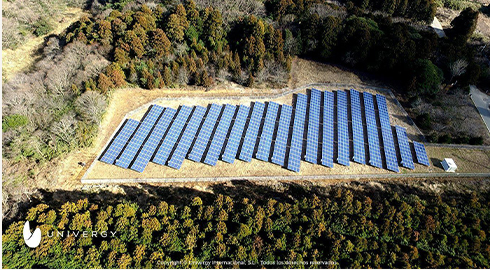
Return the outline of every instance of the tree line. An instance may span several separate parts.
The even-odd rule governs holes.
[[[287,261],[296,262],[295,267],[301,267],[301,262],[332,261],[331,267],[350,268],[489,268],[490,242],[487,236],[490,226],[489,197],[487,193],[468,193],[450,192],[439,194],[413,189],[410,194],[400,194],[390,189],[383,190],[379,189],[360,191],[345,187],[335,186],[326,193],[316,192],[299,187],[289,197],[279,198],[262,197],[257,195],[231,197],[220,193],[203,197],[195,196],[187,199],[165,200],[154,197],[148,205],[127,201],[111,200],[97,203],[87,199],[64,203],[58,206],[51,206],[43,203],[33,207],[8,226],[3,233],[3,265],[10,268],[141,268],[172,267],[183,268],[196,267],[190,262],[217,261],[246,261],[250,263],[247,267],[259,268],[262,261]],[[34,250],[24,244],[22,231],[26,219],[43,231],[42,243]],[[47,231],[88,231],[90,236],[92,231],[117,231],[116,236],[111,238],[92,237],[45,237]],[[172,261],[180,261],[179,265],[164,264]],[[304,267],[316,267],[312,263]],[[232,266],[220,265],[227,268]]]

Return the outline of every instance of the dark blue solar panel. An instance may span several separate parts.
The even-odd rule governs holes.
[[[414,166],[412,154],[408,140],[408,135],[407,137],[406,129],[400,126],[395,126],[397,137],[401,158],[401,163],[403,167],[411,169],[414,169]]]
[[[233,125],[232,130],[226,144],[225,151],[222,156],[222,160],[229,163],[233,163],[242,138],[242,136],[246,122],[249,112],[249,107],[242,105],[240,105],[238,112]]]
[[[286,154],[286,150],[289,134],[291,119],[292,111],[292,107],[288,105],[281,105],[281,110],[279,122],[279,127],[278,127],[274,145],[273,155],[271,159],[272,163],[277,164],[284,167],[284,162]]]
[[[131,136],[133,134],[139,123],[138,121],[132,119],[128,119],[122,127],[114,139],[108,147],[106,151],[100,159],[100,161],[111,164],[113,164],[116,158],[124,147]]]
[[[188,157],[191,161],[192,160],[196,162],[200,162],[204,153],[206,149],[210,138],[216,124],[218,118],[220,114],[222,107],[222,105],[212,104],[207,114],[201,129],[200,128],[199,134]]]
[[[323,125],[322,130],[323,134],[322,141],[322,153],[321,164],[328,167],[333,167],[333,158],[334,126],[334,93],[326,91],[322,93],[324,93],[323,112]]]
[[[200,106],[196,106],[188,123],[185,128],[184,132],[179,141],[176,148],[173,152],[171,157],[167,164],[170,167],[176,169],[180,169],[185,158],[193,141],[194,141],[195,135],[201,123],[207,108]]]
[[[265,161],[269,161],[270,152],[273,136],[275,129],[276,120],[279,107],[279,104],[273,102],[269,102],[267,106],[267,110],[264,125],[260,137],[258,148],[256,155],[257,159]]]
[[[192,108],[187,106],[182,106],[179,111],[168,132],[163,140],[161,145],[152,160],[153,162],[161,165],[165,165],[177,141],[180,136],[190,114],[191,114]]]
[[[337,115],[338,137],[338,160],[337,158],[338,163],[346,166],[350,166],[350,155],[349,138],[348,119],[347,100],[347,96],[346,92],[342,91],[337,91]]]
[[[385,155],[386,165],[387,163],[387,169],[392,171],[399,172],[398,162],[394,143],[392,130],[389,118],[385,97],[381,95],[376,95],[377,102],[378,106],[378,111],[380,119],[382,136],[383,140],[383,147]]]
[[[373,97],[371,93],[364,92],[363,95],[364,99],[365,113],[367,128],[368,139],[369,153],[369,164],[378,168],[382,168],[382,162],[379,143],[379,139],[377,123],[375,113]]]
[[[293,129],[287,167],[288,169],[296,172],[300,172],[300,166],[301,156],[303,148],[303,139],[304,129],[306,114],[307,100],[307,96],[303,94],[297,94],[297,99],[296,99]]]
[[[150,132],[153,128],[156,122],[159,118],[164,108],[157,105],[152,105],[149,111],[141,122],[131,139],[121,154],[116,160],[115,165],[124,168],[128,168],[130,164],[135,158],[135,156],[148,136]]]
[[[365,153],[364,132],[363,123],[361,111],[360,99],[360,95],[358,91],[351,89],[350,93],[351,97],[351,107],[352,121],[353,139],[353,143],[354,153],[353,160],[361,164],[365,164]]]
[[[172,108],[165,108],[165,110],[155,126],[149,137],[138,154],[135,160],[131,166],[131,170],[132,169],[139,172],[143,172],[158,146],[162,139],[169,126],[172,119],[176,112],[176,110]]]
[[[307,140],[306,152],[305,159],[306,161],[314,164],[318,164],[318,156],[319,134],[320,117],[321,99],[321,92],[315,89],[311,89],[310,95],[308,123]]]
[[[211,144],[205,158],[204,163],[213,166],[215,166],[222,151],[224,142],[228,133],[229,128],[235,112],[236,110],[236,106],[228,104],[226,104],[215,133],[211,142]]]
[[[417,160],[417,163],[428,166],[430,166],[429,160],[426,151],[425,146],[419,142],[413,141],[415,151]]]
[[[250,162],[252,158],[253,152],[257,141],[257,137],[261,122],[265,106],[264,103],[255,102],[253,108],[250,120],[248,126],[246,130],[245,136],[240,153],[239,159],[243,161]]]

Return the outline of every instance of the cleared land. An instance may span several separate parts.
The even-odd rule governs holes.
[[[253,161],[249,163],[236,160],[234,164],[228,164],[220,161],[215,167],[200,163],[185,160],[180,171],[168,167],[150,163],[142,174],[141,173],[96,161],[83,179],[138,179],[193,178],[244,177],[257,176],[298,176],[350,174],[354,175],[365,174],[390,174],[389,171],[366,165],[362,165],[351,162],[351,166],[347,167],[337,164],[332,169],[318,165],[302,162],[300,173],[295,173],[274,164],[253,159]],[[126,114],[119,106],[117,113],[112,115],[113,120],[109,121],[107,116],[103,123],[109,125],[104,128],[104,145],[110,140],[117,127],[125,117],[140,120],[150,104],[156,104],[167,107],[178,108],[181,104],[206,106],[211,103],[224,104],[224,103],[249,105],[251,101],[273,101],[284,104],[291,104],[293,94],[288,94],[275,98],[253,98],[242,95],[246,92],[238,92],[235,99],[230,99],[231,92],[226,94],[227,98],[213,96],[220,91],[205,92],[193,91],[193,97],[186,95],[178,98],[173,92],[169,93],[165,90],[159,90],[150,92],[137,89],[129,89],[116,92],[109,112],[116,113],[113,108],[119,100],[133,101],[124,108],[131,107],[146,100],[157,96],[159,91],[166,98],[160,97]],[[426,167],[418,164],[414,171],[402,168],[400,173],[411,173],[444,172],[437,161],[447,157],[452,157],[451,152],[455,151],[459,154],[455,160],[460,167],[458,172],[490,172],[490,151],[480,150],[458,150],[442,148],[428,147],[428,153],[437,166]],[[419,134],[414,127],[408,125],[408,120],[404,112],[387,93],[373,89],[356,87],[358,90],[365,91],[375,94],[379,93],[387,96],[392,125],[406,126],[410,139],[418,140]],[[321,90],[345,90],[335,86],[323,87],[318,86],[314,87]],[[481,161],[481,165],[476,164],[465,156],[477,157]],[[277,90],[273,93],[268,90],[253,90],[262,91],[260,95],[277,94]],[[306,88],[300,90],[295,93],[306,93]],[[130,96],[137,96],[141,99],[131,99]],[[100,145],[98,155],[103,149],[103,145]]]

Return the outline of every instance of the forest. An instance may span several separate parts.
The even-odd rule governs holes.
[[[326,187],[286,184],[281,192],[266,186],[240,181],[233,187],[217,185],[212,193],[182,188],[164,188],[154,187],[152,191],[121,196],[102,191],[97,200],[93,194],[77,193],[78,199],[66,201],[64,195],[46,194],[47,198],[59,198],[54,202],[34,205],[8,222],[3,231],[3,266],[9,268],[131,268],[170,267],[170,262],[174,262],[173,268],[203,267],[190,262],[222,261],[236,264],[212,265],[206,268],[260,268],[265,261],[296,262],[295,267],[315,268],[320,266],[309,262],[330,261],[333,268],[490,268],[490,240],[486,237],[490,232],[490,197],[487,189],[462,191],[461,187],[440,192],[430,191],[417,185],[379,183],[379,187],[361,183]],[[22,233],[25,219],[42,230],[43,238],[39,247],[31,249],[24,244]],[[46,237],[47,232],[74,231],[116,231],[115,237]],[[469,180],[478,186],[484,180]]]

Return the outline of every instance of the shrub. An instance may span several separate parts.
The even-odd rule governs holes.
[[[15,114],[13,115],[5,116],[2,122],[2,131],[5,132],[11,129],[15,129],[19,127],[23,126],[27,124],[29,120],[26,116],[22,115]]]
[[[482,145],[483,143],[483,139],[480,135],[479,137],[471,137],[469,140],[469,144],[474,145]]]
[[[431,118],[429,114],[427,113],[425,113],[420,115],[416,117],[417,124],[418,124],[420,128],[428,130],[431,129],[431,124],[432,126],[431,119]]]
[[[34,32],[35,35],[39,37],[47,34],[53,30],[52,26],[51,25],[45,18],[42,18],[33,24]]]
[[[439,92],[441,83],[443,79],[443,74],[442,70],[435,65],[428,59],[418,59],[415,64],[414,71],[416,79],[416,89],[418,93],[432,95]]]

